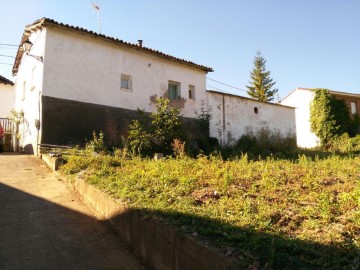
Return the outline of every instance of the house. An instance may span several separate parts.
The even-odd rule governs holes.
[[[11,115],[11,111],[14,107],[14,99],[15,101],[14,92],[14,83],[8,79],[0,75],[0,118],[6,118],[10,116]]]
[[[311,131],[310,122],[310,105],[314,97],[314,93],[312,89],[308,88],[296,88],[286,97],[282,100],[281,104],[295,107],[296,122],[297,132],[296,134],[297,138],[297,143],[299,147],[312,148],[318,146],[320,141],[318,137]],[[347,105],[349,109],[349,113],[351,116],[355,114],[359,115],[360,111],[360,94],[340,92],[336,91],[329,91],[329,93],[337,98],[337,99],[344,100]]]
[[[8,79],[0,75],[0,124],[4,132],[4,137],[0,143],[2,143],[1,150],[2,151],[8,152],[12,150],[11,144],[12,138],[12,127],[13,127],[11,119],[9,118],[11,115],[11,111],[14,107],[14,102],[15,98],[14,95],[14,83]]]
[[[81,28],[57,22],[47,18],[43,18],[25,27],[13,68],[13,73],[16,77],[16,110],[25,112],[20,132],[20,145],[28,152],[38,153],[37,144],[77,144],[83,142],[85,138],[91,139],[93,131],[103,131],[110,142],[116,144],[127,131],[127,127],[131,120],[137,117],[137,109],[143,109],[147,112],[154,111],[153,103],[156,97],[169,97],[172,105],[180,107],[183,116],[189,123],[188,130],[195,130],[196,111],[207,98],[206,91],[206,74],[213,71],[211,68],[169,55],[143,46],[143,41],[134,44]]]
[[[214,90],[207,90],[208,94],[208,103],[211,110],[210,131],[210,136],[218,138],[221,145],[231,144],[235,142],[243,135],[250,133],[255,133],[264,129],[280,134],[285,137],[290,136],[295,136],[296,131],[295,120],[295,109],[292,107],[267,102],[263,102],[249,98]]]

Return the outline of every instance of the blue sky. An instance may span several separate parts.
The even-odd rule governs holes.
[[[266,68],[271,71],[271,77],[275,80],[281,99],[297,87],[320,87],[340,91],[360,93],[360,0],[217,0],[96,0],[101,6],[102,33],[126,41],[136,43],[138,39],[143,39],[145,46],[213,68],[215,72],[207,74],[209,78],[246,90],[256,51],[260,50],[267,61]],[[0,44],[19,44],[25,26],[42,17],[48,17],[67,24],[78,26],[91,30],[98,31],[97,16],[92,10],[92,0],[0,0]],[[13,63],[13,58],[0,56],[0,74],[14,80],[11,75],[12,66],[3,63]],[[228,87],[208,80],[208,88],[228,91],[246,96],[246,92]],[[0,45],[0,55],[15,56],[16,50],[12,47]]]

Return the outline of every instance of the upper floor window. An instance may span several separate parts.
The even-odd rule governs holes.
[[[121,75],[121,88],[123,89],[127,89],[131,90],[132,88],[132,77],[130,75],[122,74]]]
[[[26,90],[26,81],[23,81],[23,83],[21,91],[21,99],[22,101],[25,100]]]
[[[168,89],[168,93],[169,99],[178,99],[176,98],[180,97],[180,83],[169,81]]]
[[[35,84],[36,84],[35,80],[36,72],[36,67],[37,66],[33,67],[31,74],[31,86],[30,91],[34,90],[35,88]]]
[[[191,99],[195,100],[195,86],[191,85],[189,85],[189,99]]]
[[[352,101],[351,104],[351,112],[352,114],[356,114],[357,112],[357,102],[356,101]]]

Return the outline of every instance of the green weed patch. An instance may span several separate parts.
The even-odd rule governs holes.
[[[158,160],[134,158],[128,159],[124,156],[84,156],[69,156],[66,164],[62,166],[62,172],[80,177],[126,203],[131,208],[140,209],[146,213],[158,216],[175,225],[181,231],[195,235],[210,243],[219,247],[229,256],[239,259],[245,268],[260,269],[359,269],[360,262],[360,157],[347,157],[333,156],[322,159],[301,156],[294,161],[269,158],[257,161],[249,160],[246,156],[230,161],[225,161],[219,156],[201,156],[195,159],[185,157],[176,159],[172,158]]]

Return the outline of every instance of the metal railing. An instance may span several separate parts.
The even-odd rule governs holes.
[[[0,118],[0,123],[3,128],[5,133],[11,133],[13,130],[13,123],[12,119],[6,118]]]

